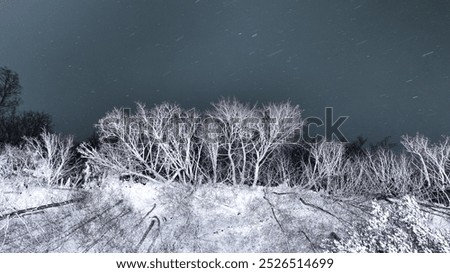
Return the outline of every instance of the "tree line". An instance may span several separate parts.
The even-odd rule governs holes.
[[[97,122],[95,136],[88,141],[75,145],[72,138],[53,134],[49,131],[50,121],[45,114],[36,117],[37,121],[30,125],[33,116],[29,113],[16,114],[15,109],[20,101],[16,98],[20,91],[17,74],[2,68],[2,138],[3,148],[0,154],[0,177],[30,176],[47,185],[63,184],[71,186],[81,186],[91,183],[106,182],[106,177],[115,177],[143,183],[180,183],[194,186],[207,183],[254,186],[275,186],[283,184],[293,187],[300,187],[339,196],[353,195],[396,196],[412,195],[421,200],[450,204],[450,138],[446,135],[438,143],[432,143],[427,137],[420,135],[402,137],[403,152],[395,153],[387,139],[374,146],[366,147],[364,137],[349,143],[334,141],[303,141],[301,135],[306,125],[300,107],[289,102],[252,105],[225,98],[211,104],[209,110],[185,109],[174,103],[163,103],[149,107],[138,103],[134,112],[115,108]],[[4,133],[8,119],[12,120],[13,134]],[[15,141],[23,143],[14,147]]]
[[[52,120],[50,115],[44,112],[30,111],[26,111],[18,113],[17,108],[21,102],[20,96],[22,88],[19,81],[19,77],[17,73],[6,67],[0,67],[0,147],[6,144],[17,145],[23,143],[23,137],[38,137],[43,130],[50,132],[52,129]]]

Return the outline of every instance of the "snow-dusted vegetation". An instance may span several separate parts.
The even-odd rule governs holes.
[[[38,137],[29,137],[19,146],[3,145],[0,156],[0,252],[110,252],[313,252],[328,251],[351,252],[449,252],[450,137],[445,137],[437,144],[420,135],[402,137],[404,151],[397,153],[382,145],[366,148],[357,145],[330,141],[304,142],[301,135],[304,124],[299,107],[288,103],[261,105],[249,105],[223,98],[208,111],[186,110],[175,104],[165,103],[149,108],[139,103],[132,114],[117,108],[105,115],[97,124],[98,146],[91,143],[73,144],[72,138],[44,132]]]
[[[328,240],[332,250],[336,252],[364,252],[375,253],[398,252],[418,252],[422,253],[445,252],[450,252],[450,243],[448,239],[448,234],[443,234],[440,230],[435,230],[428,228],[430,219],[424,214],[415,199],[408,196],[406,196],[385,206],[372,202],[372,215],[367,219],[354,223],[348,231],[349,235],[345,240]]]

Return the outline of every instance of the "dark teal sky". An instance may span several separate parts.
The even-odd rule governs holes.
[[[132,106],[134,101],[141,101],[150,105],[164,101],[178,102],[181,106],[204,108],[221,97],[234,96],[244,101],[253,102],[281,101],[289,99],[303,108],[305,116],[323,116],[324,107],[333,106],[336,114],[351,116],[342,130],[350,139],[362,134],[374,142],[390,134],[396,141],[401,134],[420,132],[434,138],[450,132],[450,1],[436,0],[356,0],[352,1],[324,0],[231,0],[225,1],[203,0],[133,0],[111,1],[103,0],[0,0],[0,67],[5,65],[19,73],[23,87],[23,109],[45,111],[52,114],[57,131],[83,137],[90,133],[95,122],[114,106]]]

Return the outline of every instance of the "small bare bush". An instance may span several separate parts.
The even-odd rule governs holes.
[[[447,195],[450,190],[450,137],[446,136],[438,143],[430,143],[430,139],[418,134],[413,137],[407,136],[403,136],[402,143],[408,153],[409,152],[413,158],[412,165],[420,172],[419,181],[425,182],[421,190],[429,195],[424,197],[433,200],[442,201],[448,204],[450,203],[450,197]]]
[[[397,155],[392,151],[387,149],[378,149],[378,150],[368,153],[366,157],[362,160],[360,164],[365,173],[364,178],[365,182],[362,191],[364,193],[389,196],[403,196],[407,194],[412,194],[416,195],[420,192],[421,186],[417,182],[413,180],[413,175],[414,171],[411,167],[411,158],[404,154],[404,153]]]
[[[327,142],[324,141],[311,144],[310,151],[311,157],[309,161],[305,163],[303,176],[304,181],[302,184],[307,185],[311,188],[318,190],[324,190],[335,193],[345,191],[346,187],[350,181],[345,179],[345,173],[348,162],[344,156],[345,151],[345,147],[342,143],[334,142]]]
[[[72,149],[73,145],[73,137],[64,137],[46,132],[42,132],[39,138],[25,138],[26,143],[25,146],[25,150],[30,158],[32,164],[29,169],[31,175],[36,178],[40,179],[48,185],[52,185],[58,183],[61,179],[66,177],[70,172],[73,167],[69,164],[72,159],[73,155]]]
[[[19,176],[23,175],[23,171],[27,169],[31,164],[29,157],[25,151],[17,147],[9,145],[5,145],[0,155],[0,178],[9,178],[15,176]]]

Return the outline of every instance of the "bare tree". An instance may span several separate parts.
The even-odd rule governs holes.
[[[44,131],[51,131],[51,117],[47,114],[39,112],[28,111],[16,115],[16,109],[20,102],[21,87],[18,74],[6,67],[0,67],[0,145],[8,144],[17,145],[23,142],[23,137],[37,137]]]
[[[254,133],[251,143],[255,157],[253,163],[254,168],[252,185],[254,186],[258,183],[261,171],[261,167],[269,160],[272,154],[276,149],[280,149],[290,141],[297,132],[301,129],[303,125],[301,117],[301,112],[298,105],[294,106],[287,102],[286,103],[262,105],[262,108],[254,112],[257,114],[254,122],[249,123],[250,128]]]
[[[154,123],[150,125],[150,121],[155,121],[155,119],[149,120],[148,118],[147,111],[143,105],[138,104],[137,113],[133,116],[128,117],[124,114],[123,109],[115,109],[107,114],[104,118],[100,119],[97,125],[98,133],[101,144],[98,150],[86,143],[81,144],[78,150],[82,156],[87,160],[87,164],[93,166],[90,168],[105,168],[113,171],[117,173],[121,176],[131,175],[153,181],[159,181],[161,182],[167,180],[158,172],[158,168],[161,158],[160,151],[155,151],[156,139],[161,132],[161,128],[157,128]]]
[[[219,182],[219,151],[220,147],[218,139],[219,135],[219,125],[215,120],[210,117],[208,117],[203,120],[203,125],[200,129],[199,133],[202,143],[202,147],[205,156],[201,162],[201,168],[203,169],[203,173],[209,178],[209,182],[214,183]]]
[[[443,136],[443,140],[435,144],[431,144],[429,139],[421,135],[417,134],[415,137],[403,136],[401,143],[406,148],[407,152],[411,153],[414,158],[412,163],[420,172],[422,178],[426,183],[424,190],[430,193],[437,193],[450,203],[450,198],[447,193],[450,189],[450,137],[446,136]]]
[[[201,181],[204,176],[200,167],[200,160],[203,144],[197,136],[200,123],[200,116],[195,109],[184,111],[178,105],[163,104],[153,109],[153,118],[161,116],[161,113],[171,113],[168,115],[164,115],[164,121],[170,125],[165,127],[166,129],[162,140],[159,144],[163,152],[168,171],[171,175],[170,180],[177,180],[184,183],[192,182],[197,183]]]
[[[249,169],[251,166],[250,158],[253,148],[251,142],[252,138],[251,131],[248,130],[247,123],[252,122],[255,117],[255,107],[251,107],[247,104],[240,103],[235,99],[223,99],[218,102],[212,104],[213,110],[207,113],[207,117],[214,122],[217,130],[216,138],[207,141],[216,141],[219,145],[211,144],[207,144],[208,149],[218,149],[215,151],[210,151],[209,155],[215,157],[211,159],[212,164],[217,164],[217,160],[223,156],[226,158],[225,169],[222,171],[226,178],[223,180],[229,180],[234,184],[245,183],[249,174]]]
[[[167,182],[176,180],[186,183],[201,180],[203,176],[201,172],[200,163],[201,143],[196,137],[199,120],[199,115],[193,110],[185,111],[175,104],[164,103],[148,109],[143,104],[137,104],[137,109],[135,114],[126,117],[121,109],[115,109],[100,120],[97,125],[99,137],[102,141],[99,149],[95,149],[87,144],[82,144],[79,150],[83,157],[96,164],[118,172],[122,176],[130,175],[140,177],[152,181]]]
[[[364,185],[363,193],[368,194],[380,194],[386,196],[401,196],[409,193],[415,193],[419,194],[423,185],[419,185],[412,179],[413,171],[410,164],[410,157],[403,154],[396,155],[392,150],[380,148],[367,153],[358,165],[361,165],[365,173],[364,182],[357,185]]]
[[[0,116],[6,113],[13,113],[20,102],[20,96],[21,87],[19,81],[19,77],[17,73],[13,71],[6,67],[0,67]]]
[[[282,184],[289,186],[301,185],[298,183],[302,180],[300,178],[303,170],[300,162],[298,162],[290,155],[292,147],[284,147],[273,152],[271,158],[267,162],[267,163],[261,166],[261,178],[259,179],[264,179],[265,185],[270,186],[274,186]]]
[[[305,163],[304,179],[306,180],[305,186],[306,185],[317,190],[322,189],[332,192],[336,192],[341,190],[343,185],[346,181],[345,180],[346,165],[350,163],[345,158],[345,147],[343,143],[322,141],[320,142],[311,144],[310,152],[311,154],[311,158],[309,162]]]
[[[41,178],[49,185],[55,184],[62,178],[66,177],[70,172],[72,168],[69,163],[73,156],[71,148],[73,147],[73,137],[63,137],[59,135],[43,132],[40,136],[40,138],[26,138],[26,144],[25,148],[32,158],[34,159],[35,165],[33,172],[34,176]]]

